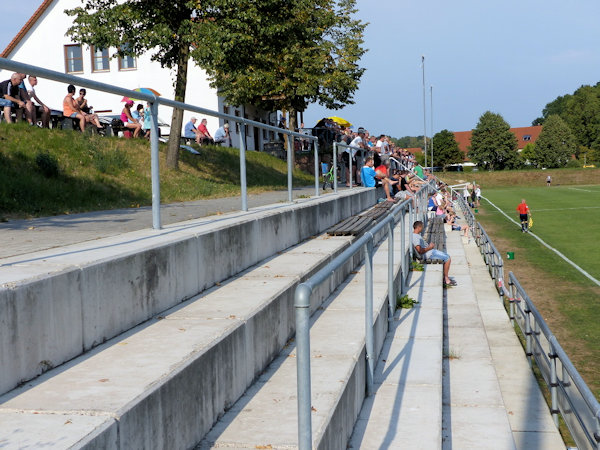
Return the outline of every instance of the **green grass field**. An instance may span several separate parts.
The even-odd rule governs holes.
[[[503,256],[506,272],[512,271],[538,308],[563,347],[595,395],[600,398],[600,304],[600,288],[552,251],[546,248],[530,235],[521,233],[520,226],[510,221],[487,202],[482,200],[477,219],[484,227]],[[487,188],[482,184],[482,194],[518,223],[516,207],[523,197],[531,209],[534,222],[532,231],[549,245],[555,248],[595,278],[600,280],[600,255],[598,242],[600,235],[600,185],[582,185],[576,184],[547,187],[539,185],[535,187],[525,186]],[[515,255],[515,260],[508,260],[505,254],[512,250]]]
[[[600,253],[598,249],[598,237],[600,237],[600,185],[595,185],[573,186],[541,187],[497,188],[489,191],[485,196],[503,211],[518,222],[518,215],[516,208],[521,198],[525,198],[530,208],[534,222],[532,231],[550,245],[558,250],[597,279],[600,279]],[[506,226],[516,232],[520,231],[518,226],[510,223],[507,219],[503,218],[506,222]],[[494,214],[493,208],[487,208],[490,214]]]

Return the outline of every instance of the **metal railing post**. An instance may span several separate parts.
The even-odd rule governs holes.
[[[516,292],[516,288],[512,282],[510,284],[510,295],[511,297],[509,301],[509,309],[511,325],[515,328],[515,310]]]
[[[392,321],[394,317],[395,309],[395,301],[394,276],[394,222],[392,219],[389,224],[388,233],[388,302],[389,312],[388,321]]]
[[[407,279],[408,271],[407,264],[406,237],[406,210],[403,209],[401,213],[401,221],[400,219],[401,227],[401,272],[399,292],[402,293],[404,292],[405,280]]]
[[[241,191],[242,211],[248,211],[247,196],[246,164],[246,157],[245,134],[245,125],[242,121],[239,123],[240,137],[239,135],[240,158],[240,179]]]
[[[314,141],[314,160],[315,182],[315,197],[319,197],[319,168],[318,147],[318,141]]]
[[[158,110],[158,103],[154,102],[150,104],[151,120],[151,131],[150,135],[151,157],[151,176],[152,198],[152,206],[153,228],[157,230],[161,230],[160,201],[160,188],[159,153],[159,143]]]
[[[293,200],[293,196],[292,192],[293,186],[293,166],[292,162],[293,152],[294,151],[293,146],[293,138],[290,134],[287,137],[287,157],[288,179],[288,201],[291,203]]]
[[[551,413],[556,427],[559,428],[559,418],[558,395],[558,382],[556,362],[557,355],[556,355],[553,344],[550,341],[550,351],[548,355],[550,359],[550,364],[551,368],[550,379],[551,405]]]
[[[532,339],[531,318],[531,312],[527,303],[524,310],[525,314],[526,329],[525,333],[526,337],[526,354],[530,367],[534,366],[533,365]]]
[[[333,146],[333,165],[334,185],[334,193],[337,193],[338,189],[337,176],[337,143],[338,142],[334,141]]]
[[[371,396],[374,391],[374,359],[373,314],[373,235],[369,232],[371,236],[364,247],[365,253],[365,339],[366,361],[366,378],[367,396]]]
[[[297,369],[298,437],[298,445],[301,450],[310,450],[312,446],[311,398],[310,348],[310,300],[312,292],[311,288],[304,284],[300,284],[295,291],[295,305]]]
[[[349,188],[351,189],[353,186],[353,168],[352,161],[353,157],[352,153],[352,149],[346,149],[349,150]]]

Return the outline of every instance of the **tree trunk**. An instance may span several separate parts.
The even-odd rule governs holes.
[[[290,109],[289,114],[289,118],[288,129],[291,131],[296,131],[297,125],[297,114],[295,109]],[[292,168],[295,168],[295,152],[294,137],[289,137],[292,141],[292,147],[291,145],[292,150],[291,154],[292,162]]]
[[[167,150],[167,168],[178,170],[179,149],[183,119],[183,110],[174,108],[171,122],[170,133]],[[175,101],[184,102],[186,93],[187,77],[189,54],[189,47],[185,46],[180,49],[175,86]]]

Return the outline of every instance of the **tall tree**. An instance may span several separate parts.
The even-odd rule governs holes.
[[[517,154],[517,138],[510,130],[509,124],[505,121],[501,115],[487,111],[479,118],[477,126],[472,132],[471,144],[469,148],[469,156],[473,162],[488,170],[497,170],[510,169],[518,167],[520,163]]]
[[[127,0],[123,1],[111,0],[83,0],[84,6],[65,11],[67,15],[74,17],[74,24],[67,32],[75,41],[101,48],[117,47],[118,51],[114,56],[139,56],[147,52],[151,52],[151,59],[160,63],[162,67],[175,69],[175,100],[184,102],[187,80],[187,73],[190,45],[195,42],[198,35],[197,28],[201,25],[201,21],[193,19],[198,2],[186,0]],[[181,134],[183,111],[175,110],[172,117],[171,130],[167,153],[167,167],[178,168],[179,142]]]
[[[547,117],[545,121],[544,126],[536,142],[532,157],[529,160],[538,167],[555,168],[565,166],[577,149],[575,139],[568,125],[557,115],[554,114]]]
[[[532,164],[534,158],[535,144],[531,142],[528,142],[524,147],[520,153],[519,156],[523,164]]]
[[[596,147],[596,141],[600,133],[600,87],[583,86],[576,90],[574,94],[567,99],[565,111],[560,114],[573,133],[579,145],[590,148]]]
[[[235,0],[209,0],[203,3],[212,19],[205,21],[202,28],[201,44],[192,50],[192,56],[207,72],[212,80],[212,86],[232,105],[252,104],[268,111],[280,110],[290,113],[289,129],[296,128],[295,112],[304,110],[309,103],[317,102],[332,110],[353,103],[353,95],[365,70],[357,65],[365,51],[362,47],[365,24],[354,18],[356,12],[355,0]]]
[[[460,150],[453,133],[445,129],[437,133],[433,137],[434,159],[435,165],[444,167],[451,164],[463,163],[464,159],[464,155]]]

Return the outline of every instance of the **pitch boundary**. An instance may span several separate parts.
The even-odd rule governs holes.
[[[536,239],[543,245],[547,248],[555,253],[586,277],[599,287],[600,285],[600,281],[595,278],[582,268],[572,261],[559,251],[549,245],[539,237],[530,231],[528,234],[532,236]],[[492,206],[495,208],[509,220],[519,227],[522,225],[509,216],[503,211],[488,199],[482,196],[481,198],[485,200]]]

